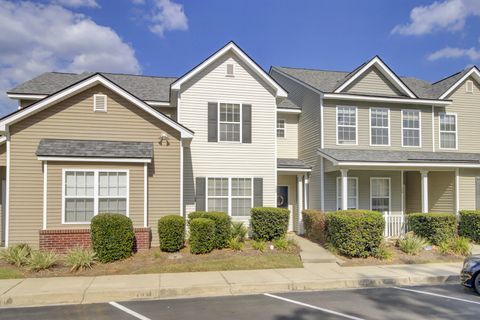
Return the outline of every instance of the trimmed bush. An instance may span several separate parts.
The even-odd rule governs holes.
[[[326,240],[326,215],[322,211],[314,210],[303,210],[302,213],[303,221],[305,232],[305,236],[310,239],[318,242],[323,244]]]
[[[91,221],[91,236],[92,246],[98,260],[103,263],[110,262],[130,257],[132,255],[134,239],[135,236],[131,219],[121,214],[114,214],[104,213],[93,217]]]
[[[251,223],[252,235],[253,239],[257,240],[261,240],[270,241],[275,239],[279,239],[285,237],[287,231],[289,218],[290,213],[288,209],[280,208],[264,207],[251,208]]]
[[[463,210],[459,212],[460,216],[459,224],[459,228],[458,228],[460,236],[468,238],[477,243],[480,243],[480,210]]]
[[[178,251],[183,247],[185,238],[185,219],[178,215],[170,215],[162,217],[158,221],[158,229],[160,248],[163,251],[170,252],[174,252]]]
[[[196,254],[210,253],[214,249],[215,245],[215,224],[213,220],[205,218],[197,218],[190,221],[190,236],[189,241],[190,249],[191,253]]]
[[[204,215],[208,212],[204,211],[194,211],[188,214],[188,225],[190,225],[190,224],[193,219],[200,218],[204,218]]]
[[[327,238],[330,243],[341,254],[351,257],[366,257],[376,255],[382,243],[385,224],[382,214],[378,212],[365,210],[345,210],[333,212],[327,214]]]
[[[456,236],[456,217],[454,214],[446,213],[415,213],[407,215],[408,230],[413,232],[416,235],[425,238],[433,244],[438,245]]]
[[[228,242],[231,237],[231,218],[227,213],[221,212],[194,211],[189,214],[189,224],[193,219],[200,218],[205,218],[213,220],[215,223],[215,248],[221,249],[229,246]]]

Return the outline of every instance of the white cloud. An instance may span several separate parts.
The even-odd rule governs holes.
[[[0,0],[0,56],[0,113],[5,113],[14,109],[14,103],[6,98],[5,92],[21,82],[25,81],[41,73],[54,70],[72,72],[95,71],[105,71],[135,73],[140,73],[140,65],[136,58],[133,48],[122,40],[115,31],[108,27],[98,25],[87,16],[75,13],[57,5],[39,4],[28,2],[9,2]]]
[[[154,8],[153,12],[152,19],[153,24],[150,26],[150,30],[154,33],[162,37],[166,31],[177,30],[188,30],[188,21],[187,17],[184,12],[183,5],[174,2],[170,0],[154,0]]]
[[[85,7],[98,8],[99,6],[96,0],[53,0],[52,3],[62,5],[62,6],[76,8],[81,7]]]
[[[472,47],[472,48],[467,49],[450,47],[446,47],[430,54],[428,57],[428,60],[433,61],[441,59],[458,58],[466,57],[472,61],[480,61],[480,51]]]
[[[451,32],[462,30],[465,24],[466,20],[469,16],[480,16],[480,0],[445,0],[447,1],[440,2],[436,1],[430,5],[415,7],[410,14],[410,22],[407,24],[395,26],[391,32],[406,35],[419,35],[428,34],[442,30],[453,31]]]

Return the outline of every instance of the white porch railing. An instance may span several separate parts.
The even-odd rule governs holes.
[[[405,219],[404,215],[394,215],[384,214],[385,224],[384,236],[387,238],[399,238],[403,235],[405,234]]]

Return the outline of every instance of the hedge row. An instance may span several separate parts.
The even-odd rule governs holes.
[[[306,237],[314,241],[316,241],[322,244],[326,242],[327,234],[326,235],[327,218],[325,213],[321,211],[308,209],[302,211],[303,223]]]
[[[456,225],[456,215],[449,213],[413,213],[407,215],[408,230],[413,232],[417,235],[426,238],[433,244],[438,245],[452,238],[457,234]]]
[[[258,240],[269,241],[285,237],[288,227],[288,223],[290,214],[289,209],[268,207],[257,207],[251,209],[251,230],[253,239]]]
[[[231,219],[229,215],[223,212],[214,212],[198,211],[194,211],[189,214],[189,226],[193,220],[199,218],[205,218],[214,221],[215,229],[215,234],[214,247],[218,249],[222,249],[228,246],[228,242],[231,237]]]
[[[477,243],[480,243],[480,210],[463,210],[459,212],[460,216],[458,231],[460,236],[468,238]]]
[[[191,253],[198,254],[209,253],[214,249],[216,241],[215,227],[215,223],[213,220],[205,218],[196,218],[189,221],[190,233],[189,241],[190,249]]]

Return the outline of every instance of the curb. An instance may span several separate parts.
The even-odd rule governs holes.
[[[255,283],[239,284],[211,285],[187,287],[151,288],[142,289],[136,288],[130,290],[125,288],[112,290],[104,290],[100,291],[87,289],[84,293],[76,291],[57,293],[45,293],[13,295],[6,292],[0,298],[0,308],[54,305],[100,303],[115,301],[147,300],[164,299],[243,295],[267,293],[278,293],[308,291],[316,291],[340,289],[369,288],[377,287],[419,285],[432,284],[460,283],[460,275],[426,276],[350,279],[340,280],[286,281],[261,284]]]

